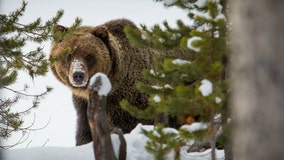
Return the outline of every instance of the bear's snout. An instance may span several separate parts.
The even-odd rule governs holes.
[[[69,80],[71,84],[75,87],[83,87],[87,85],[88,81],[88,74],[87,76],[86,72],[87,74],[86,67],[83,62],[77,59],[76,59],[71,63],[69,75]]]

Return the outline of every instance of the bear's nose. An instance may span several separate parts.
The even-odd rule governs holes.
[[[83,82],[84,78],[84,73],[82,72],[77,72],[73,73],[73,80],[76,82],[74,83],[81,84]]]

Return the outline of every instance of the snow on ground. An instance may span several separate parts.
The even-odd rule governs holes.
[[[164,2],[166,5],[170,5],[174,4],[177,0],[164,0]]]
[[[198,122],[194,122],[196,123],[192,123],[191,125],[183,125],[181,128],[189,132],[194,132],[199,130],[203,130],[207,128],[209,126],[207,124]]]
[[[65,148],[66,147],[37,147],[25,149],[15,149],[5,150],[2,152],[4,156],[4,160],[83,160],[81,159],[88,160],[94,160],[93,150],[92,147],[92,143],[90,143],[82,146]],[[153,130],[154,127],[151,125],[146,125],[138,124],[132,131],[131,133],[124,135],[127,143],[127,160],[150,160],[154,157],[146,151],[144,147],[148,139],[142,132],[142,128],[148,131]],[[211,150],[206,150],[203,152],[196,152],[188,153],[186,152],[187,148],[185,147],[180,150],[181,155],[180,160],[210,160]],[[120,143],[119,139],[117,135],[112,135],[111,137],[116,155],[117,157],[119,144]],[[217,159],[224,159],[224,150],[216,150]],[[164,132],[172,132],[177,133],[178,131],[172,128],[166,128]],[[193,128],[201,128],[205,126],[198,126],[203,124],[198,123],[194,124]],[[174,156],[169,156],[169,159],[174,159]]]

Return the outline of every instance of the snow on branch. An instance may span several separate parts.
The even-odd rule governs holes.
[[[107,95],[110,91],[112,86],[110,81],[106,75],[102,73],[99,73],[95,74],[95,75],[91,77],[90,82],[89,88],[94,90],[97,91],[99,96],[107,96]]]
[[[205,79],[201,81],[201,87],[200,85],[199,90],[204,97],[206,97],[212,93],[213,91],[213,86],[212,82],[206,79]],[[220,100],[216,100],[216,102],[218,101]]]

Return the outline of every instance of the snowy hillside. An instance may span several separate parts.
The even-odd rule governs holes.
[[[88,160],[94,160],[94,157],[91,143],[82,146],[66,148],[62,147],[39,147],[24,149],[12,149],[3,151],[4,155],[4,160],[83,160],[81,159]],[[124,134],[127,144],[127,160],[149,160],[153,159],[152,155],[147,152],[144,148],[148,138],[142,134],[141,129],[149,130],[153,130],[153,126],[149,125],[144,125],[138,124],[135,129],[134,128],[130,134]],[[203,152],[187,153],[185,148],[181,149],[181,160],[206,160],[210,159],[210,155],[211,150],[207,150]],[[118,151],[119,143],[120,143],[117,135],[112,135],[112,140],[116,155],[117,155]],[[216,150],[217,159],[224,159],[224,150]],[[177,130],[171,128],[167,128],[167,132],[177,133]],[[169,159],[173,159],[173,154],[169,154]]]

